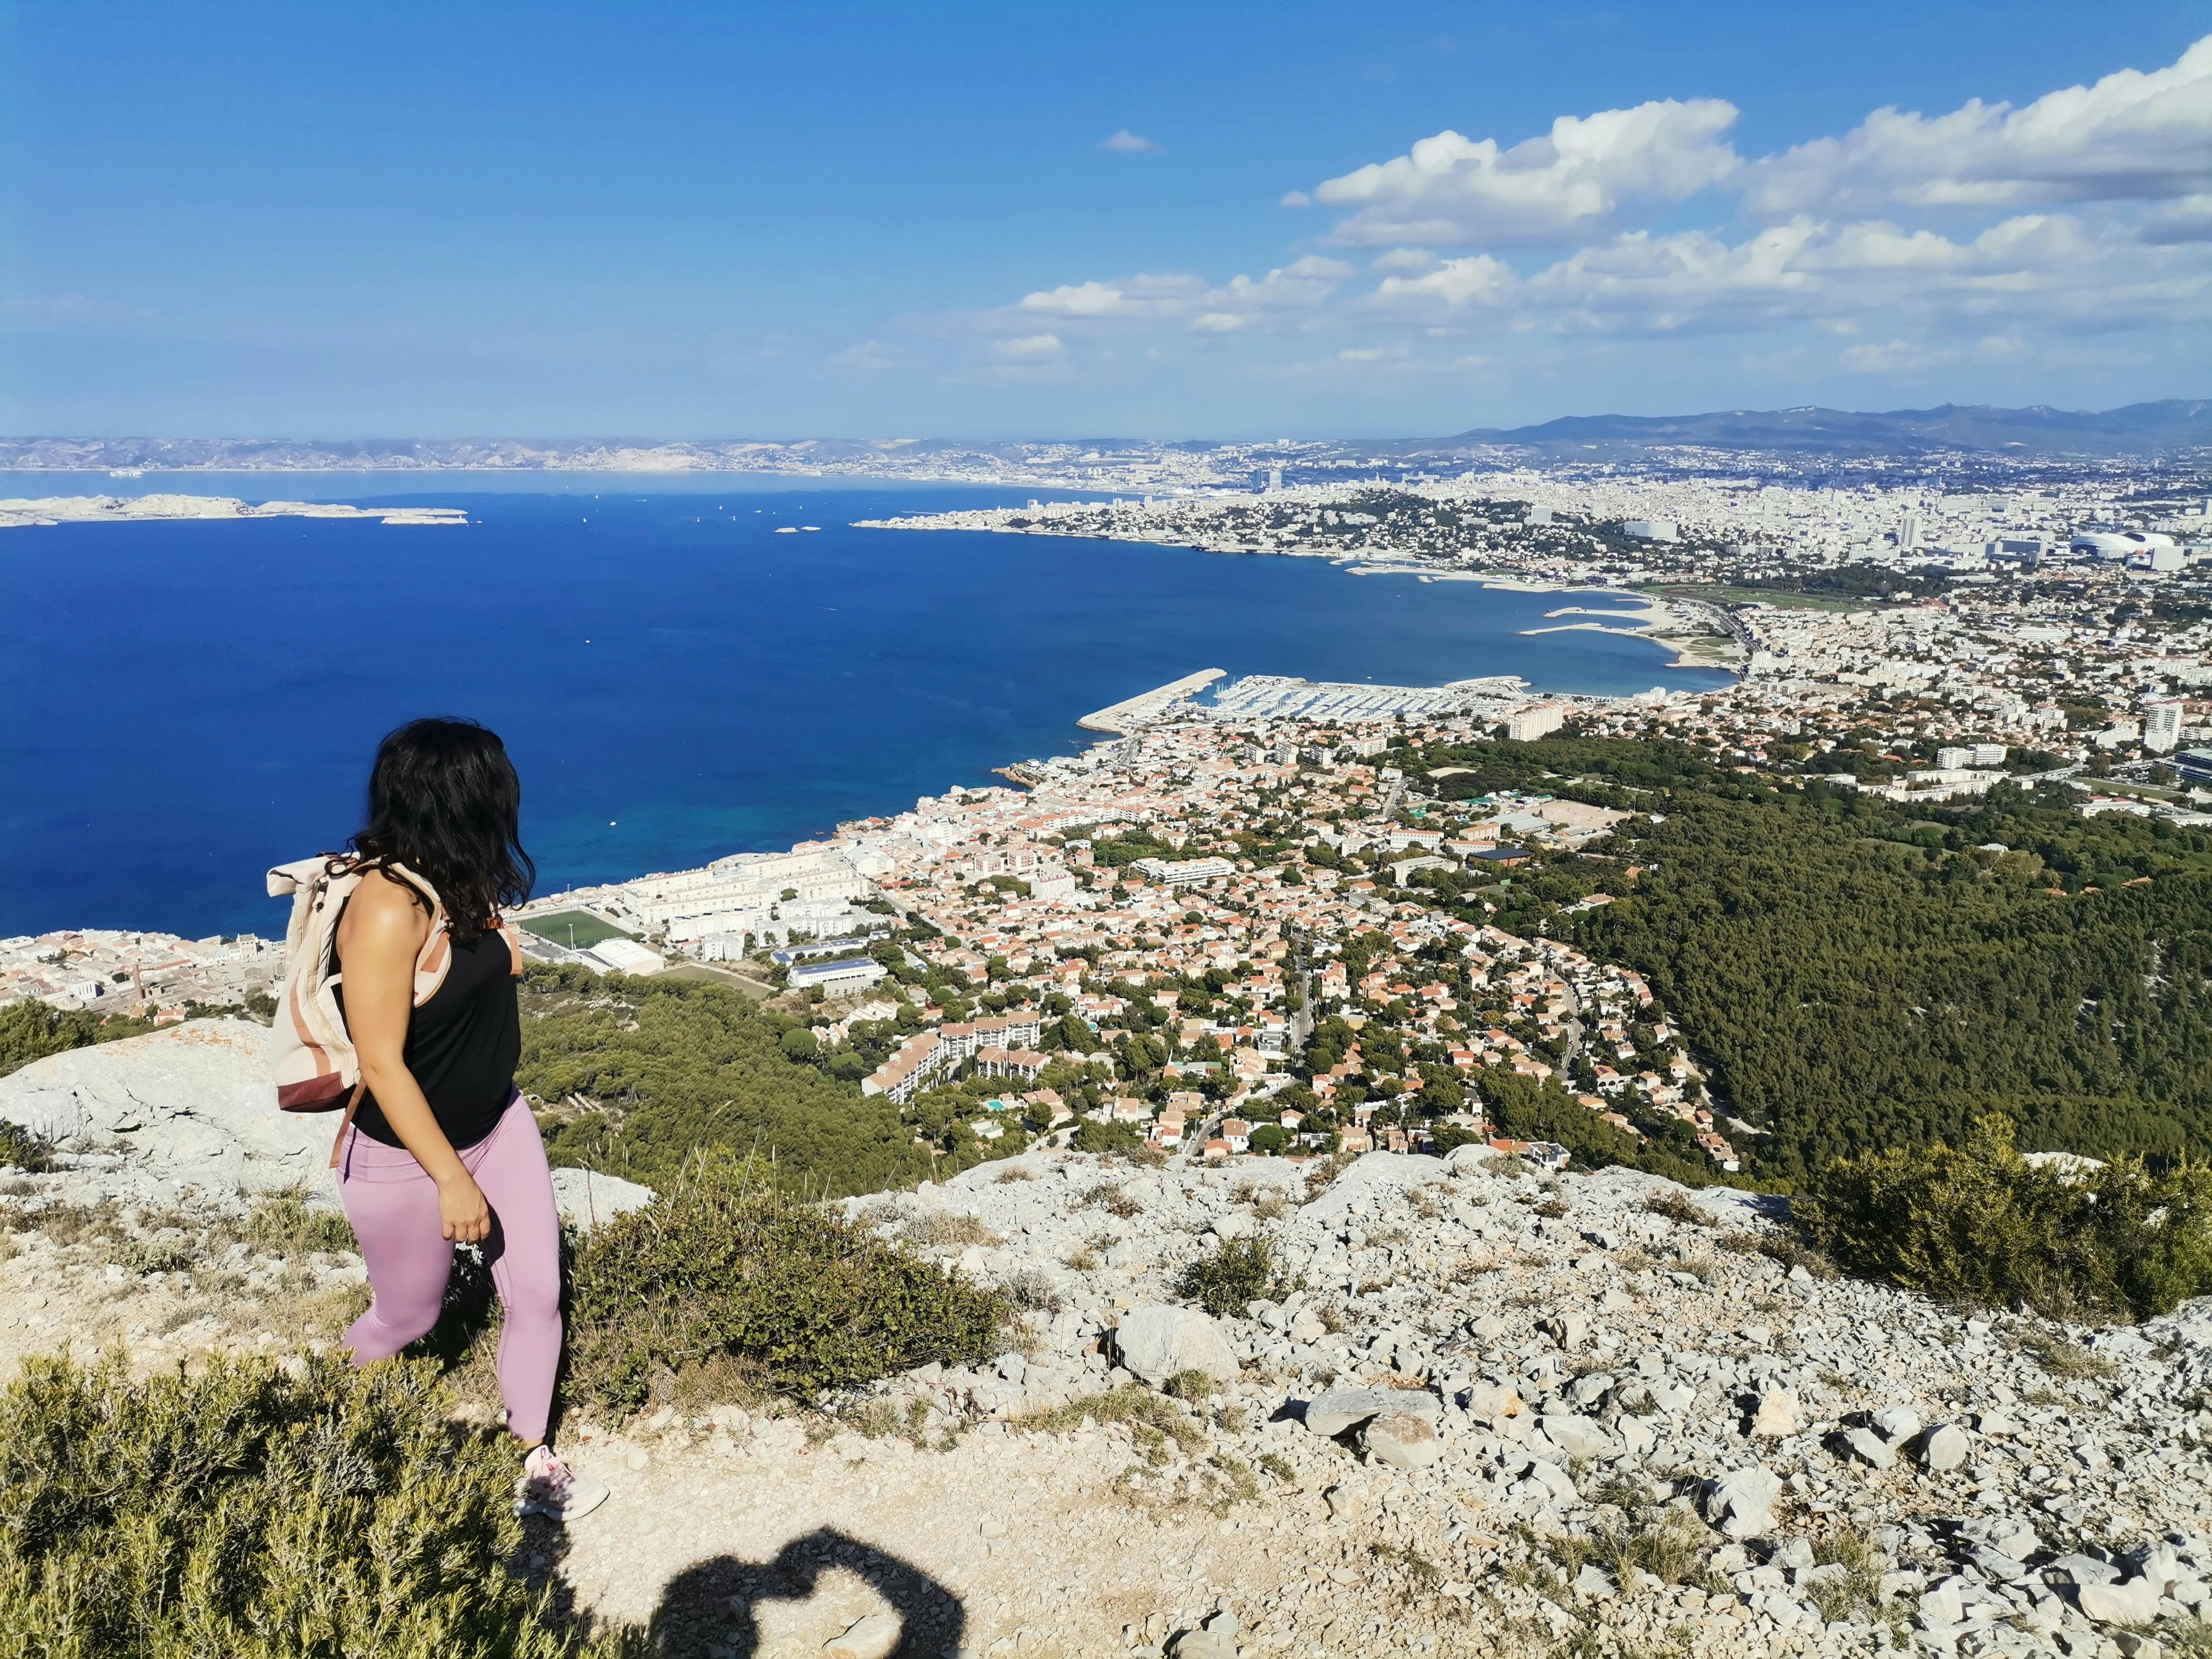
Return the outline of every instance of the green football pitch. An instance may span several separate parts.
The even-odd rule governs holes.
[[[520,924],[525,929],[555,944],[582,951],[611,938],[630,938],[629,934],[582,910],[568,910],[525,919]]]

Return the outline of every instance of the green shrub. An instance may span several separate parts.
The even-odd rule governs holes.
[[[1282,1288],[1272,1247],[1266,1238],[1256,1235],[1224,1240],[1216,1250],[1188,1264],[1176,1283],[1176,1294],[1196,1303],[1215,1317],[1240,1316],[1249,1302],[1276,1296]]]
[[[36,1060],[84,1046],[143,1034],[155,1029],[151,1020],[116,1015],[100,1016],[84,1010],[59,1011],[35,1000],[26,999],[0,1008],[0,1077]]]
[[[1146,1146],[1146,1136],[1133,1124],[1118,1121],[1102,1121],[1085,1118],[1077,1123],[1068,1144],[1076,1151],[1097,1154],[1130,1154]]]
[[[572,1395],[618,1412],[633,1410],[651,1397],[656,1379],[716,1358],[749,1367],[766,1386],[803,1395],[862,1383],[932,1361],[972,1364],[994,1352],[1008,1303],[823,1208],[801,1204],[775,1190],[759,1162],[708,1149],[695,1156],[674,1186],[647,1206],[586,1234],[574,1252],[569,1353]]]
[[[264,1199],[254,1206],[242,1229],[244,1241],[258,1249],[287,1256],[319,1252],[356,1253],[358,1246],[351,1227],[343,1212],[312,1207],[297,1196],[281,1195]]]
[[[1845,1269],[1951,1299],[1985,1304],[2023,1304],[2055,1316],[2151,1317],[2212,1288],[2212,1170],[2185,1165],[2160,1176],[2130,1158],[2075,1174],[2029,1164],[2014,1148],[2007,1121],[1984,1116],[1964,1147],[1899,1148],[1837,1162],[1814,1176],[1792,1215],[1807,1240]]]
[[[29,1130],[0,1119],[0,1167],[10,1167],[31,1173],[45,1172],[53,1168],[51,1143]]]
[[[0,1653],[69,1659],[185,1659],[185,1656],[376,1656],[380,1659],[522,1659],[635,1651],[626,1634],[588,1641],[556,1632],[539,1599],[504,1569],[521,1540],[509,1490],[516,1466],[511,1443],[458,1425],[428,1365],[396,1362],[356,1373],[334,1358],[312,1361],[298,1381],[268,1359],[210,1359],[196,1373],[132,1381],[117,1360],[84,1370],[63,1358],[35,1358],[0,1396]]]

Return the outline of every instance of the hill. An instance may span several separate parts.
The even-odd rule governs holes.
[[[1916,454],[1937,450],[2024,453],[2134,454],[2212,445],[2212,400],[2166,399],[2101,411],[2068,411],[2041,405],[2021,408],[1946,404],[1929,409],[1861,412],[1810,406],[1774,410],[1730,410],[1667,416],[1606,415],[1566,417],[1528,427],[1469,429],[1449,441],[1468,445],[1506,445],[1552,452],[1688,447],[1841,455]]]

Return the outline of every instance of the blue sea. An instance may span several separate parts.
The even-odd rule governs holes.
[[[1170,547],[980,533],[860,531],[853,520],[1024,500],[1030,492],[920,486],[793,489],[789,480],[196,476],[116,482],[97,475],[0,475],[0,495],[183,491],[466,507],[463,529],[304,520],[54,526],[0,533],[0,936],[78,926],[281,933],[284,912],[262,891],[267,866],[338,845],[356,825],[368,759],[381,732],[418,714],[464,713],[501,732],[525,781],[525,835],[544,891],[788,845],[849,818],[908,809],[919,795],[993,781],[992,768],[1087,745],[1078,716],[1200,668],[1418,685],[1510,672],[1547,691],[1609,693],[1726,684],[1719,672],[1666,668],[1668,653],[1647,641],[1589,631],[1521,636],[1565,599],[1395,577],[1356,577],[1321,560],[1212,555]]]

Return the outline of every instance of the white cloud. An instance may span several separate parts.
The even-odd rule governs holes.
[[[891,371],[915,366],[921,361],[909,353],[877,340],[870,340],[857,343],[833,355],[830,361],[834,366],[873,372]]]
[[[2109,367],[2130,350],[2172,352],[2212,316],[2212,37],[2166,70],[2121,73],[2013,107],[1975,102],[1936,118],[1881,110],[1846,134],[1747,162],[1729,146],[1737,111],[1719,100],[1668,100],[1557,119],[1547,134],[1509,147],[1442,131],[1395,158],[1283,197],[1285,205],[1339,210],[1327,241],[1363,260],[1364,283],[1346,259],[1309,252],[1267,270],[1215,282],[1185,269],[1067,283],[944,324],[1000,340],[987,359],[1003,380],[1065,378],[1073,342],[1088,366],[1124,339],[1125,361],[1193,361],[1171,336],[1237,337],[1239,364],[1297,374],[1413,374],[1481,366],[1466,349],[1498,342],[1524,358],[1556,366],[1591,337],[1625,341],[1735,333],[1748,342],[1740,359],[1882,375],[2014,363],[2047,368],[2068,353]],[[1280,349],[1290,339],[1312,340],[1309,353]]]
[[[1352,267],[1340,261],[1317,255],[1306,255],[1286,266],[1271,270],[1264,278],[1255,280],[1242,275],[1233,277],[1228,284],[1207,295],[1209,302],[1224,307],[1293,308],[1320,305],[1333,293],[1343,278],[1352,274]]]
[[[1054,334],[1046,333],[996,342],[992,348],[993,354],[1001,362],[1014,363],[1036,363],[1056,361],[1065,355],[1065,346]]]
[[[1210,286],[1194,274],[1150,275],[1064,284],[1024,296],[1016,310],[1030,316],[1046,314],[1085,323],[1152,323],[1187,320],[1199,332],[1237,332],[1270,314],[1310,310],[1324,304],[1353,269],[1344,262],[1318,255],[1306,255],[1259,278],[1240,274],[1220,286]]]
[[[1099,143],[1097,147],[1101,151],[1126,154],[1164,154],[1164,147],[1151,139],[1134,133],[1125,128],[1117,131]]]
[[[1850,347],[1840,354],[1843,366],[1854,373],[1887,374],[1918,370],[1954,361],[1958,354],[1951,350],[1932,349],[1923,343],[1899,338],[1880,344],[1869,343]]]
[[[1559,325],[1573,331],[1652,334],[1756,328],[1786,320],[1831,321],[1887,309],[1979,326],[2027,319],[2097,327],[2178,321],[2202,314],[2212,293],[2212,271],[2199,257],[2161,258],[2117,231],[2095,233],[2070,215],[2025,215],[2006,220],[1964,241],[1881,221],[1835,225],[1802,216],[1734,244],[1704,230],[1656,236],[1638,231],[1574,253],[1522,281],[1513,297],[1517,303],[1554,313]]]
[[[1290,209],[1310,209],[1313,204],[1311,197],[1303,191],[1293,190],[1285,193],[1279,200],[1279,205]]]
[[[2212,172],[2212,35],[2192,45],[2172,67],[2151,72],[2120,70],[2089,85],[2054,91],[2021,108],[1973,100],[1936,118],[1883,107],[1844,137],[1821,137],[1755,164],[1747,173],[1748,205],[1765,216],[1866,214],[1894,204],[1935,210],[1999,210],[2033,204],[2171,198],[2201,191]]]
[[[1390,276],[1384,278],[1370,298],[1370,304],[1394,309],[1458,309],[1470,306],[1495,307],[1510,300],[1520,283],[1510,266],[1486,253],[1431,263],[1434,267],[1419,276]]]
[[[1724,100],[1651,101],[1631,109],[1558,118],[1549,133],[1503,149],[1494,139],[1471,140],[1449,129],[1413,144],[1407,154],[1323,182],[1313,194],[1323,204],[1357,210],[1331,233],[1338,244],[1371,246],[1401,241],[1448,245],[1558,242],[1604,228],[1632,202],[1677,202],[1731,176],[1741,161],[1723,137],[1739,112]]]
[[[1207,291],[1202,278],[1188,275],[1139,275],[1108,282],[1091,281],[1030,293],[1018,304],[1022,311],[1083,319],[1106,318],[1139,319],[1181,316],[1194,307]]]

